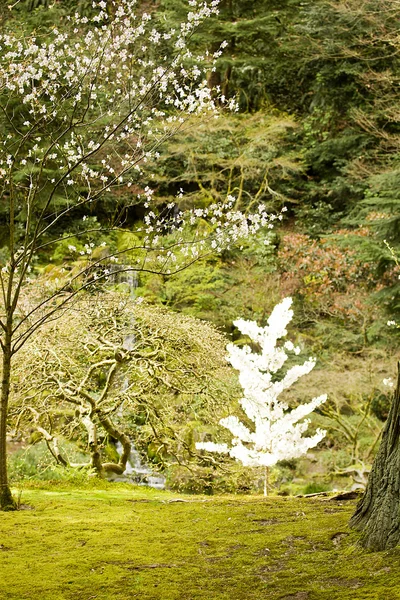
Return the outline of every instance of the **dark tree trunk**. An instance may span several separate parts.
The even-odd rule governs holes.
[[[11,356],[11,345],[7,339],[3,349],[2,374],[0,405],[0,510],[11,510],[15,508],[15,503],[12,497],[8,482],[7,469],[7,453],[6,446],[7,426],[8,406],[10,390]]]
[[[364,496],[360,501],[355,512],[350,521],[350,526],[362,532],[361,542],[366,549],[377,551],[395,547],[400,541],[400,362],[398,368],[397,386],[391,408],[383,432],[380,447],[373,464]]]

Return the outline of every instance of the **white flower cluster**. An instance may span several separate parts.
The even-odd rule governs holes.
[[[247,215],[236,208],[236,199],[229,194],[225,201],[202,208],[194,207],[183,212],[173,202],[162,212],[154,207],[153,190],[147,187],[137,195],[137,177],[143,163],[158,156],[158,146],[178,130],[185,116],[200,113],[216,114],[213,93],[197,63],[205,61],[211,70],[223,47],[207,57],[192,56],[187,43],[194,29],[205,19],[218,12],[218,0],[189,0],[190,10],[186,22],[174,31],[158,31],[151,14],[135,9],[135,0],[109,0],[114,4],[113,17],[108,16],[105,1],[93,2],[98,14],[91,19],[74,14],[66,28],[61,24],[42,36],[39,31],[28,36],[5,29],[0,34],[0,102],[4,108],[18,106],[18,119],[0,141],[0,184],[7,188],[18,175],[18,187],[28,216],[25,225],[26,252],[13,258],[13,265],[24,273],[41,238],[71,210],[84,211],[106,191],[123,186],[122,194],[131,193],[133,202],[140,201],[148,211],[142,223],[136,227],[140,243],[116,255],[133,249],[136,253],[136,269],[170,275],[210,252],[220,252],[264,227],[272,228],[275,219],[282,219],[282,215],[269,214],[262,203]],[[123,261],[123,257],[96,254],[90,245],[77,249],[72,243],[68,252],[91,261],[99,276],[104,278],[104,266],[111,262]],[[38,229],[30,216],[37,213],[46,215],[46,222]],[[93,227],[88,216],[84,215],[82,232]],[[66,208],[61,212],[57,206],[60,197],[64,198]],[[164,50],[167,43],[174,50],[167,55]],[[7,265],[3,271],[4,277],[10,272]]]
[[[247,416],[254,424],[254,430],[250,431],[236,416],[230,416],[221,420],[220,424],[229,430],[233,435],[232,446],[208,442],[195,444],[197,448],[203,450],[228,453],[244,465],[251,467],[260,466],[271,467],[280,460],[298,457],[306,453],[308,449],[315,446],[325,435],[325,431],[318,429],[314,436],[308,437],[301,436],[308,429],[309,421],[303,418],[328,399],[325,394],[315,398],[306,404],[302,404],[292,410],[288,410],[287,404],[278,399],[279,395],[304,375],[308,374],[315,365],[315,358],[310,358],[302,364],[290,368],[282,379],[278,380],[273,376],[284,364],[289,356],[286,351],[300,352],[291,342],[286,342],[283,347],[277,347],[277,341],[287,334],[286,327],[293,317],[292,298],[286,298],[275,307],[264,328],[258,326],[256,322],[239,319],[234,323],[242,333],[250,337],[252,341],[260,346],[262,352],[254,354],[248,346],[240,348],[232,344],[227,345],[229,363],[240,372],[239,379],[245,396],[239,401]]]
[[[394,382],[392,378],[387,378],[383,379],[383,384],[388,387],[393,388],[394,386]]]
[[[388,320],[387,322],[387,326],[390,327],[394,327],[398,328],[398,325],[395,320]]]
[[[154,255],[158,264],[158,271],[168,275],[181,268],[187,263],[211,252],[219,252],[256,233],[262,228],[272,228],[275,220],[282,220],[284,210],[278,215],[268,213],[264,205],[260,203],[254,212],[246,214],[233,208],[236,200],[233,196],[228,195],[226,201],[212,204],[204,208],[192,208],[181,212],[176,204],[170,203],[162,214],[156,214],[152,209],[144,216],[144,226],[137,229],[138,233],[145,232],[144,242],[149,262]],[[149,206],[152,192],[147,187],[146,206]],[[179,192],[179,199],[183,192]],[[199,227],[200,222],[203,226]]]
[[[135,0],[119,0],[114,2],[114,15],[111,19],[102,1],[93,3],[98,13],[91,19],[77,15],[66,17],[72,22],[66,27],[54,27],[42,37],[36,33],[26,36],[6,30],[0,36],[0,94],[3,107],[18,104],[21,120],[0,143],[0,178],[8,182],[14,170],[23,168],[27,178],[26,185],[30,198],[40,184],[38,164],[60,173],[50,181],[54,186],[69,187],[65,192],[71,197],[79,185],[85,184],[91,190],[91,196],[114,185],[129,184],[129,174],[132,169],[140,170],[140,164],[155,156],[158,145],[180,125],[185,115],[215,110],[212,94],[203,73],[187,46],[188,38],[203,20],[216,13],[219,0],[190,1],[191,10],[186,21],[174,32],[157,31],[151,15],[135,10]],[[174,55],[165,55],[163,47],[167,40]],[[90,159],[100,151],[102,160],[100,166]],[[211,69],[216,58],[208,57]],[[119,151],[124,144],[124,152]]]

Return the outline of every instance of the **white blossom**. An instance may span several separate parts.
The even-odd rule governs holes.
[[[391,388],[394,387],[394,383],[392,379],[393,378],[386,378],[384,379],[383,380],[383,384],[386,386]]]
[[[227,359],[239,373],[239,380],[244,393],[240,403],[246,415],[254,425],[251,430],[241,422],[237,416],[232,415],[220,420],[220,425],[229,430],[233,437],[231,446],[209,442],[196,444],[196,448],[214,452],[226,452],[246,466],[251,467],[261,466],[269,467],[282,460],[301,456],[323,439],[325,431],[318,429],[312,437],[302,437],[310,422],[303,418],[327,400],[325,393],[290,411],[285,402],[279,399],[280,394],[301,377],[309,373],[315,365],[315,358],[310,358],[302,364],[291,367],[280,380],[273,376],[282,368],[288,357],[286,350],[298,353],[298,349],[291,341],[287,341],[280,348],[277,344],[278,340],[287,334],[286,327],[293,317],[292,298],[286,298],[274,308],[265,327],[258,326],[256,322],[239,319],[234,322],[238,329],[260,347],[261,351],[257,353],[252,351],[249,346],[239,347],[233,344],[227,345],[228,355]]]

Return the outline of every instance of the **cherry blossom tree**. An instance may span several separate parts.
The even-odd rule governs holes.
[[[227,453],[247,467],[265,467],[264,496],[268,491],[268,478],[269,468],[281,460],[298,457],[304,454],[324,437],[325,431],[319,429],[310,437],[302,437],[310,422],[303,418],[328,399],[325,394],[312,399],[309,403],[300,405],[291,411],[285,402],[279,399],[280,395],[301,377],[309,373],[315,366],[315,358],[310,358],[302,364],[292,366],[280,380],[276,375],[288,359],[288,351],[299,355],[300,349],[288,341],[277,347],[278,340],[287,334],[286,327],[293,317],[292,298],[285,298],[272,312],[265,327],[258,326],[256,322],[240,319],[234,322],[238,329],[260,347],[260,353],[253,352],[248,345],[241,347],[231,344],[227,345],[228,360],[239,373],[239,380],[244,392],[240,403],[248,419],[255,424],[252,431],[234,415],[221,419],[220,424],[231,432],[233,437],[231,446],[209,442],[201,442],[196,444],[197,449],[213,452]]]
[[[14,504],[7,478],[6,433],[13,357],[42,324],[57,317],[83,291],[108,278],[110,263],[119,261],[119,268],[172,275],[207,253],[219,251],[272,222],[262,205],[250,215],[234,209],[234,198],[228,197],[226,203],[182,209],[172,204],[161,210],[154,205],[152,189],[138,184],[143,163],[157,158],[159,146],[184,125],[187,115],[213,118],[216,112],[213,95],[198,64],[207,59],[210,70],[219,52],[207,57],[193,56],[189,49],[190,36],[199,24],[217,11],[218,0],[189,0],[191,10],[179,29],[168,32],[158,30],[150,13],[136,11],[135,0],[118,0],[109,12],[105,1],[94,2],[94,17],[68,16],[56,26],[31,33],[12,28],[12,19],[7,19],[0,37],[0,118],[4,134],[0,146],[0,185],[8,239],[7,252],[0,260],[0,342],[2,357],[0,412],[0,508],[12,508]],[[82,227],[77,234],[84,241],[88,233],[102,234],[103,228],[85,217],[105,194],[116,203],[115,220],[109,228],[122,227],[124,218],[118,197],[128,197],[127,205],[143,205],[147,212],[142,223],[135,228],[136,244],[118,253],[99,252],[94,259],[91,244],[85,244],[85,260],[39,292],[35,286],[34,272],[36,257],[69,236],[64,231],[64,223],[83,214]],[[123,252],[136,255],[135,264],[124,264]]]

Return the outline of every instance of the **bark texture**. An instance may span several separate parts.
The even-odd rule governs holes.
[[[100,451],[98,445],[97,431],[97,427],[93,420],[92,415],[83,413],[81,416],[81,420],[85,427],[87,431],[88,437],[88,445],[91,456],[91,464],[92,468],[94,468],[98,475],[102,476],[102,465]]]
[[[355,512],[350,521],[350,526],[362,532],[361,544],[368,550],[378,551],[395,547],[400,542],[400,362],[398,368],[397,386],[391,408],[383,432],[380,447],[373,464],[364,496],[360,501]]]
[[[123,474],[130,456],[131,450],[131,443],[129,438],[115,427],[110,419],[99,412],[99,420],[107,433],[119,441],[122,446],[122,453],[120,457],[119,463],[105,463],[101,466],[105,472],[112,472],[116,474]]]
[[[7,469],[7,451],[6,447],[7,425],[8,406],[10,390],[11,356],[11,352],[10,343],[7,343],[3,349],[2,379],[1,384],[0,409],[0,510],[11,510],[15,509],[15,504],[8,484]]]

